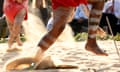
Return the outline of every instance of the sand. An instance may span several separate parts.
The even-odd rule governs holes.
[[[120,72],[120,59],[116,51],[116,49],[113,41],[111,40],[108,40],[104,41],[98,41],[99,46],[106,51],[109,55],[109,56],[105,57],[107,56],[97,56],[92,53],[89,52],[84,49],[84,48],[86,41],[80,42],[67,42],[61,41],[63,42],[57,42],[52,46],[51,47],[47,52],[47,54],[52,56],[56,56],[61,60],[64,62],[70,63],[71,64],[75,64],[79,66],[79,68],[77,69],[53,69],[43,70],[21,71],[14,71],[17,72]],[[3,70],[4,64],[9,60],[12,58],[16,57],[22,54],[23,52],[27,54],[24,55],[29,55],[29,52],[33,52],[34,55],[33,49],[34,50],[35,47],[31,44],[27,42],[25,42],[23,47],[20,47],[24,49],[23,50],[19,52],[6,52],[7,44],[8,43],[1,43],[0,46],[0,70],[1,70],[0,72],[6,72],[4,71]],[[119,41],[115,42],[117,43],[117,48],[120,48],[120,43]]]

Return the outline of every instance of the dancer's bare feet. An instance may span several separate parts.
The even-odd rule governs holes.
[[[16,41],[18,45],[18,46],[22,46],[23,44],[19,36],[18,38],[17,36]]]
[[[9,48],[8,47],[7,52],[11,52],[20,51],[23,49],[17,48]]]
[[[40,61],[44,54],[43,55],[44,51],[40,48],[39,48],[34,58],[35,58],[36,61]]]
[[[16,43],[18,43],[18,46],[22,46],[23,45],[22,41]]]
[[[36,62],[33,67],[33,69],[36,69],[38,65],[39,65],[43,58],[44,54],[44,50],[43,50],[40,48],[39,48],[34,58],[36,61]]]
[[[108,54],[101,50],[97,44],[95,43],[87,43],[85,47],[86,50],[91,52],[99,56],[108,56]]]
[[[15,46],[12,42],[8,42],[8,47],[7,52],[10,52],[21,51],[22,49]]]

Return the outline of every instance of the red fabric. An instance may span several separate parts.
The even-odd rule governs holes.
[[[52,5],[53,9],[55,9],[60,6],[68,7],[72,7],[70,6],[74,7],[79,6],[77,5],[84,3],[82,4],[87,4],[87,0],[52,0]]]
[[[7,16],[11,23],[15,22],[14,21],[14,19],[16,15],[21,9],[25,8],[27,12],[25,17],[24,20],[27,20],[28,16],[28,0],[23,0],[23,2],[21,3],[17,3],[16,1],[12,0],[5,0],[5,1],[4,5],[3,10],[6,16]]]

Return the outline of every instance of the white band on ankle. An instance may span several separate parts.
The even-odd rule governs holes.
[[[52,41],[55,41],[57,39],[51,35],[49,35],[46,37]]]
[[[42,40],[41,43],[44,47],[48,48],[50,46],[46,41]]]
[[[91,9],[91,14],[97,15],[101,15],[102,14],[102,10],[93,9],[92,11]]]
[[[93,17],[95,18],[93,18],[92,16],[90,19],[89,17],[89,22],[92,22],[99,23],[100,19],[98,18]]]
[[[89,27],[89,31],[90,30],[96,31],[99,27],[98,25],[89,25],[88,29]]]
[[[96,34],[92,34],[88,36],[90,37],[88,38],[96,38]]]

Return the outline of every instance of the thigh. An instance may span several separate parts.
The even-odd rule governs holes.
[[[26,14],[27,13],[25,8],[21,9],[16,15],[14,20],[14,24],[22,24],[23,21]]]
[[[65,7],[60,7],[54,10],[53,11],[53,27],[51,31],[49,33],[53,34],[54,36],[58,36],[64,29],[65,28],[65,24],[67,24],[70,19],[71,21],[71,19],[73,16],[74,7],[67,8]]]
[[[58,26],[62,26],[71,21],[74,15],[74,11],[75,7],[60,7],[56,9],[53,11],[53,21],[54,25]],[[58,22],[60,23],[57,23]]]

